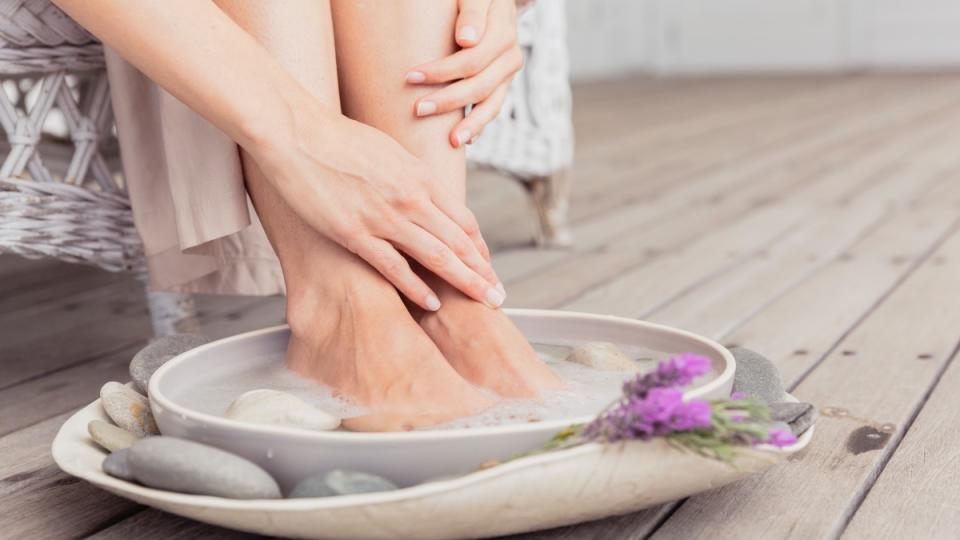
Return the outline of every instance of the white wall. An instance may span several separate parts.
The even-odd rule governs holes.
[[[603,77],[627,72],[680,73],[764,71],[834,71],[871,68],[960,68],[960,0],[567,0],[568,36],[573,74],[578,78]]]

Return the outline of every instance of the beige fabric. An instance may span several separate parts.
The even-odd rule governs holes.
[[[154,83],[111,50],[106,50],[107,68],[125,175],[133,209],[135,223],[144,244],[152,289],[187,292],[260,295],[283,293],[283,282],[279,264],[245,191],[238,146],[222,132]]]

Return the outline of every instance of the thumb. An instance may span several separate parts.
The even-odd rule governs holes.
[[[455,26],[455,38],[456,42],[460,47],[465,48],[473,47],[480,42],[485,31],[486,22],[488,13],[492,0],[459,0],[459,11]]]

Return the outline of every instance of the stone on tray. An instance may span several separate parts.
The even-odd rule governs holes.
[[[151,412],[147,398],[134,390],[118,382],[108,382],[101,389],[100,393],[101,403],[108,416],[120,427],[139,437],[160,434]]]
[[[575,348],[566,357],[567,361],[579,364],[596,369],[606,371],[634,372],[640,370],[640,366],[628,357],[617,345],[607,342],[591,342]]]
[[[139,482],[150,487],[184,493],[216,496],[237,499],[275,499],[281,497],[280,490],[275,480],[263,469],[249,460],[211,446],[173,437],[160,436],[142,439],[129,448],[128,461],[134,478]]]
[[[812,404],[800,402],[783,402],[771,404],[771,420],[783,422],[789,426],[791,431],[795,436],[799,436],[805,432],[814,424],[816,417],[816,410]]]
[[[135,443],[140,437],[128,431],[102,420],[93,420],[88,425],[88,431],[92,439],[103,448],[111,452],[126,448]]]
[[[337,428],[340,424],[340,419],[324,412],[294,395],[284,392],[266,389],[259,389],[246,392],[234,400],[226,411],[225,416],[234,420],[257,424],[263,424],[323,431]]]
[[[781,384],[778,371],[771,361],[759,354],[751,350],[739,347],[734,347],[729,349],[736,361],[736,369],[733,384],[733,391],[743,393],[750,397],[756,398],[770,405],[784,401],[785,392]]]
[[[390,491],[399,489],[394,483],[382,477],[372,474],[354,471],[334,470],[327,473],[310,476],[296,485],[289,495],[290,498],[318,497]]]
[[[156,370],[175,356],[209,342],[210,340],[203,336],[192,334],[176,334],[158,338],[136,353],[131,362],[129,368],[130,374],[139,392],[147,393],[149,379]]]
[[[129,455],[129,448],[124,448],[107,455],[102,464],[102,470],[107,474],[113,477],[129,481],[135,481],[128,459]]]

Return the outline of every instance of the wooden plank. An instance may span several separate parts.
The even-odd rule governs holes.
[[[126,345],[115,351],[4,389],[0,394],[0,409],[5,413],[0,418],[0,436],[93,401],[104,383],[111,380],[129,381],[128,364],[133,355],[147,343],[145,338],[130,345]],[[215,338],[280,324],[284,321],[284,299],[279,297],[241,299],[209,296],[200,298],[205,308],[199,318],[201,332]]]
[[[710,206],[759,184],[790,175],[797,177],[811,175],[850,158],[850,153],[856,149],[871,152],[884,140],[901,136],[902,130],[909,131],[943,112],[942,105],[928,109],[920,108],[907,115],[902,107],[893,107],[899,113],[883,118],[863,114],[867,110],[874,110],[877,102],[862,103],[863,111],[850,106],[849,117],[841,115],[833,120],[841,122],[840,127],[830,127],[821,122],[815,126],[821,133],[817,136],[794,138],[789,143],[730,163],[692,176],[675,178],[672,183],[678,187],[664,194],[657,194],[645,199],[635,200],[614,190],[614,194],[622,196],[625,202],[622,208],[583,227],[574,227],[578,242],[572,250],[546,252],[534,250],[513,251],[495,255],[494,260],[502,279],[509,285],[526,277],[531,277],[560,261],[568,261],[591,252],[610,238],[634,233],[633,229],[663,226],[661,220],[680,219],[695,210],[702,211],[701,206]]]
[[[230,539],[235,540],[253,540],[267,537],[245,533],[202,523],[152,509],[148,509],[138,513],[88,537],[88,540],[126,540],[133,538],[140,540],[169,540],[202,538],[208,540]]]
[[[814,439],[804,453],[789,463],[715,492],[688,499],[653,537],[657,538],[732,538],[755,537],[792,538],[834,537],[844,528],[858,501],[893,450],[905,427],[923,404],[926,394],[957,347],[960,333],[954,322],[960,318],[960,303],[943,301],[943,292],[960,288],[960,235],[955,234],[929,259],[937,264],[924,264],[874,310],[866,320],[843,339],[793,391],[799,399],[817,404],[822,413]],[[835,296],[843,290],[843,282],[836,282],[828,294]],[[872,274],[857,273],[860,281],[873,280]],[[795,321],[795,327],[805,324],[809,319]]]
[[[0,438],[0,496],[0,536],[7,538],[54,538],[79,537],[105,526],[118,517],[133,512],[139,507],[133,503],[112,495],[78,479],[64,475],[52,461],[49,446],[55,434],[68,415],[60,415],[41,423]]]
[[[715,270],[732,265],[734,261],[717,262],[730,251],[744,250],[743,243],[726,246],[725,241],[751,240],[750,232],[734,229],[723,237],[724,241],[710,239],[719,231],[760,207],[769,199],[776,198],[790,201],[779,206],[786,207],[805,200],[817,203],[832,193],[837,193],[838,201],[846,200],[848,191],[876,175],[878,167],[888,166],[888,161],[869,158],[861,162],[850,156],[846,166],[831,170],[828,174],[810,177],[789,172],[758,182],[747,194],[729,195],[712,187],[699,204],[678,208],[672,220],[630,236],[615,240],[605,247],[602,266],[591,264],[587,257],[577,257],[564,261],[511,286],[508,304],[529,307],[554,307],[561,305],[570,309],[618,314],[634,309],[638,298],[651,293],[648,287],[659,287],[661,282],[650,277],[667,274],[684,286],[690,283],[685,274],[677,276],[676,271],[702,272],[698,267],[678,268],[674,261],[684,260],[682,254],[674,255],[650,268],[643,267],[677,246],[683,246],[695,237],[703,236],[694,249],[706,250],[699,265],[714,265]],[[760,237],[770,231],[765,228],[748,229]],[[868,146],[869,156],[877,155],[877,145]],[[818,208],[809,205],[805,214],[809,215]],[[761,248],[765,243],[761,240],[750,244]],[[713,204],[714,196],[725,197]],[[620,275],[634,267],[638,267],[625,275]]]
[[[0,389],[58,370],[81,364],[134,345],[145,343],[153,334],[142,283],[133,279],[125,279],[99,288],[76,290],[53,301],[0,316]],[[237,310],[261,300],[256,297],[224,296],[208,302],[199,297],[198,318],[209,312],[217,313]],[[44,358],[45,362],[37,362],[36,358]]]
[[[847,256],[836,259],[812,277],[764,309],[756,318],[729,334],[718,334],[713,337],[745,345],[766,354],[777,364],[786,383],[791,385],[820,360],[887,294],[916,269],[918,264],[927,258],[932,245],[936,244],[950,228],[954,215],[945,208],[950,205],[944,203],[936,214],[930,216],[931,208],[915,208],[885,223],[856,244]],[[642,531],[644,537],[676,508],[677,504],[668,504],[617,519],[624,534]],[[717,327],[722,326],[725,320],[721,307],[716,305]],[[931,221],[940,223],[940,228],[930,226]],[[895,266],[889,263],[897,258]],[[821,324],[824,317],[829,319]]]
[[[960,364],[955,354],[917,418],[909,425],[909,429],[841,537],[847,539],[901,539],[905,538],[954,539],[960,529],[960,492],[956,489],[960,481],[960,435],[956,428],[956,395],[960,388]],[[904,363],[929,361],[924,352],[915,359],[903,358]]]
[[[821,208],[813,219],[797,232],[771,248],[748,258],[742,258],[730,271],[718,276],[711,282],[695,288],[661,309],[643,309],[643,304],[637,306],[636,316],[716,337],[724,336],[754,315],[766,305],[804,281],[871,232],[894,212],[900,211],[924,191],[933,195],[940,191],[944,181],[942,174],[956,169],[960,164],[960,157],[947,142],[932,144],[937,139],[917,139],[921,146],[920,155],[911,155],[904,165],[902,156],[892,156],[890,162],[883,166],[887,179],[872,177],[870,186],[849,199],[849,203]],[[936,132],[941,141],[949,141],[944,132]],[[881,154],[889,156],[891,152],[886,150]]]
[[[151,329],[142,285],[134,280],[125,280],[94,289],[78,291],[55,302],[20,310],[0,317],[0,370],[0,389],[56,368],[68,365],[84,358],[114,350],[123,345],[122,339],[128,335],[143,339],[150,335]],[[36,358],[45,358],[46,362],[37,362]]]
[[[634,144],[617,153],[592,158],[590,151],[579,148],[572,176],[590,181],[575,181],[571,217],[573,223],[609,212],[613,208],[633,201],[644,193],[669,189],[690,181],[692,175],[704,176],[727,164],[749,163],[757,156],[763,156],[778,146],[792,148],[799,141],[805,143],[831,131],[827,128],[855,114],[865,116],[857,109],[864,106],[863,89],[842,88],[847,92],[846,100],[831,100],[820,94],[804,96],[809,102],[807,107],[795,101],[781,102],[774,100],[779,109],[760,117],[748,114],[749,108],[729,117],[736,119],[734,126],[720,135],[709,130],[679,140],[667,136],[672,126],[649,126],[647,118],[632,118],[629,110],[622,111],[617,125],[632,125],[635,132],[650,132],[652,144]],[[497,221],[495,227],[487,226],[486,235],[496,237],[502,233],[516,239],[516,231],[527,231],[528,216],[518,217],[515,211],[512,219]],[[726,103],[709,96],[689,108],[696,118],[720,111],[731,114]],[[898,99],[901,107],[908,96],[900,92],[886,97],[875,88],[870,101],[880,110],[892,108],[882,104],[888,99]],[[606,149],[613,142],[620,143],[621,136],[601,146]],[[700,118],[699,127],[708,124],[704,118]],[[490,242],[498,247],[508,247],[498,242]]]
[[[605,122],[605,129],[579,145],[572,175],[576,178],[589,178],[586,182],[574,181],[574,204],[571,209],[572,223],[604,212],[622,202],[633,190],[675,185],[670,179],[680,172],[690,173],[719,165],[717,157],[729,161],[757,154],[771,144],[784,144],[808,137],[797,132],[814,123],[819,125],[808,133],[823,132],[824,124],[840,120],[854,108],[863,105],[863,81],[845,82],[836,89],[831,83],[803,91],[781,89],[771,96],[754,95],[749,85],[731,93],[739,99],[747,98],[745,106],[735,109],[723,93],[706,93],[678,107],[672,95],[656,101],[644,101],[641,106],[624,107],[614,102],[612,108],[617,116],[615,123]],[[526,216],[518,217],[512,212],[506,224],[501,220],[485,231],[491,245],[505,247],[496,240],[500,232],[517,239],[516,231],[527,231]],[[624,135],[648,134],[646,142],[638,141],[612,154],[607,151],[611,144],[621,144]],[[728,122],[722,137],[706,128],[717,113]],[[690,131],[689,124],[695,128],[694,133],[683,136],[674,133],[679,127]],[[591,149],[594,144],[605,154],[599,156]],[[665,116],[659,121],[650,117],[651,113]],[[688,126],[679,125],[678,118],[683,118]],[[643,110],[643,105],[653,105],[649,112]],[[673,171],[664,172],[664,165],[670,165]],[[786,129],[793,135],[777,135]],[[882,95],[874,95],[872,99],[881,101]],[[617,128],[627,130],[626,134],[617,132]],[[761,107],[772,107],[764,113]],[[481,201],[478,211],[484,211]],[[907,96],[897,95],[901,101]]]
[[[777,362],[787,383],[794,382],[841,339],[884,295],[914,270],[930,248],[948,229],[956,214],[953,208],[960,208],[960,186],[950,174],[945,179],[937,167],[950,165],[937,160],[917,159],[926,154],[922,153],[912,159],[920,169],[899,168],[901,180],[875,191],[877,201],[865,200],[861,203],[889,207],[884,201],[901,199],[908,208],[859,240],[846,254],[828,265],[784,297],[779,299],[727,339],[762,351]],[[617,518],[619,534],[644,537],[672,512],[676,505],[666,505],[636,514]],[[730,329],[722,330],[737,310],[725,311],[722,297],[718,304],[712,305],[714,317],[708,324],[717,331],[711,334],[722,339]],[[903,188],[932,181],[936,182],[933,188],[912,196]],[[942,151],[934,150],[925,157],[944,159]],[[589,538],[596,524],[581,525]],[[577,526],[572,526],[570,535],[577,535]],[[779,275],[775,271],[767,279]],[[665,322],[655,316],[654,321]]]

